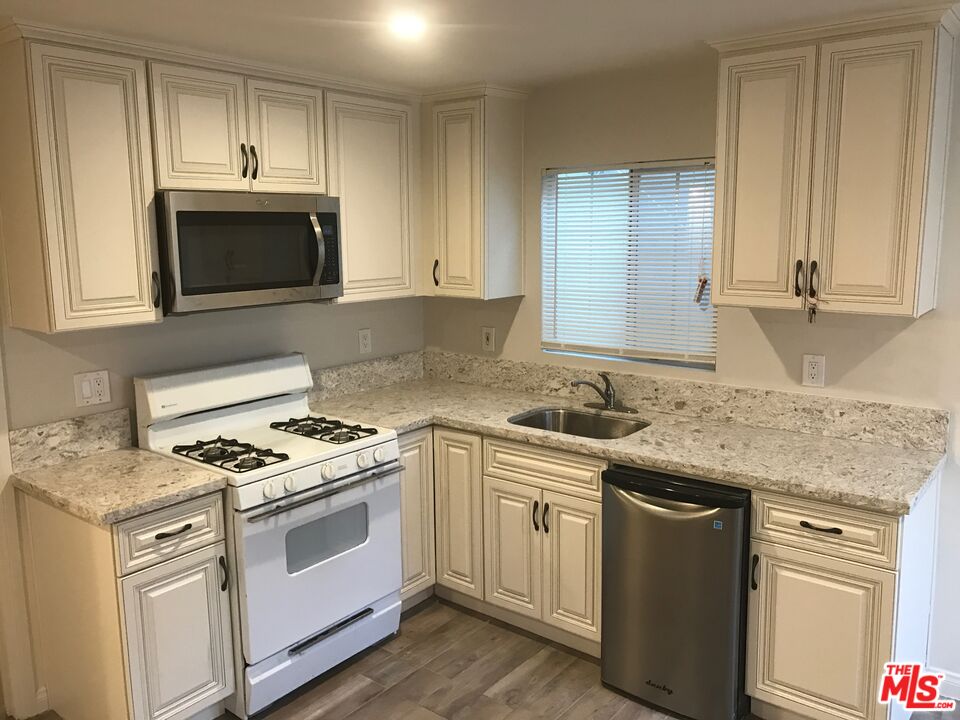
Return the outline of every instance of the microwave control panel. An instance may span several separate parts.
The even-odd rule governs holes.
[[[320,278],[320,285],[340,284],[340,266],[338,232],[338,219],[336,213],[327,213],[319,212],[317,218],[323,234],[325,246],[325,262]]]

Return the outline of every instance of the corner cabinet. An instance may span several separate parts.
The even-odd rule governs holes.
[[[485,92],[480,94],[428,99],[431,124],[429,132],[431,153],[429,160],[433,191],[434,254],[430,271],[434,295],[487,299],[523,295],[523,204],[522,197],[524,96],[514,93]]]
[[[433,430],[429,427],[400,436],[401,490],[401,530],[402,576],[401,599],[405,600],[434,586],[436,579]]]
[[[330,194],[340,197],[343,254],[344,294],[340,302],[404,297],[415,295],[413,248],[411,225],[411,191],[413,178],[414,138],[418,137],[417,108],[410,105],[374,98],[328,92],[326,98],[326,118]]]
[[[807,44],[785,48],[770,47],[721,49],[717,152],[717,189],[712,298],[714,304],[894,315],[919,316],[934,308],[949,124],[954,37],[943,23],[930,22],[856,32],[854,27],[819,41],[803,35]]]
[[[14,40],[0,47],[3,75],[0,81],[0,147],[5,163],[0,178],[6,272],[10,306],[10,321],[13,326],[47,333],[86,328],[150,323],[161,320],[153,199],[154,189],[145,62],[115,55]]]

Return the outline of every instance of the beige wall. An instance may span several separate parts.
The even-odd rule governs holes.
[[[480,326],[491,325],[497,329],[498,354],[509,359],[540,361],[602,369],[612,364],[540,352],[539,199],[540,170],[549,167],[711,156],[715,145],[716,62],[712,58],[688,64],[649,68],[641,72],[620,72],[566,82],[533,92],[528,100],[525,157],[525,182],[527,274],[525,298],[486,303],[437,299],[425,300],[425,341],[429,347],[480,354]],[[618,362],[615,369],[806,392],[799,384],[802,353],[826,355],[827,388],[815,392],[943,407],[960,415],[960,288],[952,280],[960,266],[960,201],[948,205],[942,264],[938,309],[919,320],[843,316],[821,313],[815,325],[809,325],[801,312],[723,309],[718,312],[718,368],[713,372]],[[946,521],[942,525],[932,661],[960,678],[960,536],[960,523]],[[944,518],[960,517],[959,423],[954,422],[950,462],[944,484]],[[960,197],[960,112],[954,112],[948,197]]]

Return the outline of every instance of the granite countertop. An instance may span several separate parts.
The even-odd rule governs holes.
[[[652,425],[623,439],[609,440],[583,438],[509,424],[506,418],[537,407],[581,407],[587,396],[572,399],[514,392],[447,381],[426,380],[403,383],[370,391],[324,399],[314,410],[396,429],[398,434],[433,424],[602,458],[607,460],[684,474],[747,488],[772,491],[894,515],[907,515],[945,458],[942,453],[734,424],[719,424],[677,415],[642,410],[632,417],[648,421]]]
[[[128,448],[100,453],[58,464],[14,473],[12,479],[16,488],[91,523],[105,526],[186,500],[220,490],[227,484],[223,475],[151,452],[134,448]]]

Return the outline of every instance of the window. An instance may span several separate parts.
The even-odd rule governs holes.
[[[541,228],[542,274],[542,348],[547,350],[714,367],[716,354],[716,316],[709,297],[709,279],[698,303],[695,299],[700,278],[710,278],[715,170],[711,162],[663,163],[576,170],[547,171],[542,180]]]

